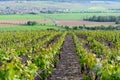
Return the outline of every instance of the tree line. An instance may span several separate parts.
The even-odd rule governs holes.
[[[70,28],[69,26],[65,26],[65,29],[68,30],[120,30],[120,26],[119,25],[117,26],[111,26],[111,25],[107,27],[102,25],[100,26],[91,27],[83,26],[78,26]],[[62,26],[61,25],[61,27],[62,27]]]
[[[102,22],[115,22],[116,24],[120,24],[120,16],[92,16],[92,17],[84,19],[82,20],[89,21]]]

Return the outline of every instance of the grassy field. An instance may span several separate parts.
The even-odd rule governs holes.
[[[84,18],[90,17],[96,15],[96,16],[100,16],[101,15],[102,16],[115,15],[115,16],[120,15],[119,13],[60,13],[58,14],[44,14],[42,15],[48,17],[58,20],[82,20]]]
[[[51,29],[60,30],[64,30],[66,29],[62,27],[58,27],[50,25],[44,26],[37,25],[35,26],[22,26],[8,27],[4,27],[0,28],[0,32],[7,31],[27,31],[38,30],[42,30]]]
[[[14,15],[0,15],[0,20],[41,20],[45,19],[44,16],[40,15],[36,15],[28,14],[17,14],[19,15],[15,14],[16,15],[12,14]]]
[[[56,22],[60,20],[67,20],[65,21],[72,20],[82,20],[84,18],[90,17],[94,15],[98,16],[102,15],[103,16],[108,15],[106,16],[110,15],[114,15],[116,16],[120,14],[118,13],[61,13],[57,14],[58,13],[54,14],[42,14],[32,15],[28,14],[20,15],[0,15],[0,21],[1,19],[0,23],[1,27],[0,26],[0,31],[12,31],[27,30],[38,30],[50,28],[58,29],[62,29],[61,28],[55,27],[53,25],[53,20],[56,20]],[[35,20],[33,21],[38,20],[44,20],[46,21],[52,19],[50,23],[46,23],[47,25],[51,25],[49,26],[43,26],[45,27],[41,26],[37,26],[31,27],[19,25],[16,25],[10,26],[10,24],[5,24],[9,27],[4,26],[4,24],[2,24],[2,20],[4,21],[5,19],[7,23],[7,21],[11,21],[14,20],[12,21],[16,20],[15,22],[20,20],[21,21],[17,23],[25,22],[23,21],[28,20]],[[80,25],[76,25],[76,22],[75,24],[74,22],[75,26],[79,26]]]
[[[44,14],[32,15],[28,14],[20,15],[0,15],[0,20],[39,20],[48,19],[63,20],[82,20],[83,18],[90,17],[96,15],[97,16],[104,15],[102,16],[108,15],[106,16],[111,15],[115,15],[116,16],[120,14],[118,13],[57,13],[53,14]]]

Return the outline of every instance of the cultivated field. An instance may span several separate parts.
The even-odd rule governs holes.
[[[22,26],[26,25],[29,20],[0,20],[0,27],[5,27],[3,26],[7,27],[8,25],[8,27],[13,26],[11,27],[16,26]],[[50,20],[31,20],[29,21],[34,21],[40,24],[49,24],[53,22]]]
[[[92,22],[88,21],[76,20],[57,20],[55,21],[58,27],[59,26],[67,26],[71,27],[78,26],[82,26],[91,27],[104,25],[102,26],[108,26],[113,25],[111,26],[116,26],[115,22]],[[8,27],[21,26],[25,26],[29,20],[0,20],[0,27]],[[40,24],[51,24],[49,23],[54,24],[52,21],[53,20],[32,20],[35,21]]]
[[[120,14],[118,13],[107,12],[103,13],[94,13],[96,12],[88,13],[79,13],[81,12],[74,13],[70,12],[72,13],[61,13],[47,14],[41,14],[43,17],[44,15],[44,17],[49,19],[50,18],[56,20],[83,20],[84,18],[88,18],[94,16],[111,16],[109,15],[114,16],[119,16]]]
[[[26,14],[9,14],[7,15],[0,15],[0,20],[44,20],[45,19],[44,16],[37,14],[39,15]]]
[[[120,80],[120,24],[120,20],[118,16],[120,16],[120,2],[115,0],[116,1],[90,0],[20,0],[16,0],[12,1],[8,0],[0,0],[0,80]],[[83,20],[88,19],[93,16],[93,21],[85,21]],[[99,16],[103,16],[98,18],[98,21],[97,18]],[[98,22],[92,22],[97,20]],[[105,22],[100,22],[102,20]],[[111,22],[106,22],[104,21],[109,21]],[[28,25],[28,21],[30,21],[29,23]]]
[[[117,16],[120,14],[118,13],[58,13],[60,14],[56,13],[58,14],[41,14],[37,15],[39,14],[35,15],[26,14],[20,15],[21,14],[17,15],[18,14],[14,15],[0,15],[0,27],[9,27],[18,26],[22,26],[26,24],[28,20],[29,21],[35,21],[39,23],[40,24],[52,24],[52,25],[56,23],[58,24],[56,25],[63,26],[81,26],[86,25],[88,27],[98,26],[105,25],[103,26],[115,25],[115,23],[111,22],[104,22],[106,23],[102,22],[95,22],[81,21],[85,18],[88,18],[95,15],[98,16],[105,16],[105,15],[109,16],[110,15]]]
[[[120,31],[76,31],[72,32],[64,31],[49,31],[46,30],[42,31],[31,31],[11,32],[0,32],[0,37],[1,35],[0,42],[0,80],[6,80],[4,79],[11,80],[17,80],[21,79],[26,80],[61,80],[65,79],[72,80],[81,80],[85,79],[90,80],[119,80],[120,78],[119,74],[120,72],[120,36]]]
[[[83,20],[84,18],[88,18],[94,16],[94,15],[97,16],[109,16],[109,15],[113,16],[111,15],[115,16],[119,16],[119,13],[94,13],[96,12],[90,13],[83,13],[77,12],[79,13],[60,13],[46,14],[48,13],[41,14],[43,13],[39,14],[18,14],[4,15],[0,15],[0,20],[45,20],[49,19],[60,20]]]
[[[92,27],[104,25],[102,26],[108,26],[113,25],[111,26],[116,26],[115,22],[96,22],[86,21],[78,20],[80,21],[76,20],[62,20],[60,21],[56,21],[59,27],[60,26],[68,26],[72,27],[77,26],[81,26]]]

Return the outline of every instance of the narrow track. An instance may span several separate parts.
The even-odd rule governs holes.
[[[75,50],[74,42],[73,41],[72,36],[68,35],[67,34],[65,41],[63,45],[63,47],[61,51],[62,53],[61,54],[61,58],[58,64],[57,65],[57,66],[54,71],[50,78],[47,80],[82,80],[82,74],[80,73],[81,71],[78,57],[77,56]]]

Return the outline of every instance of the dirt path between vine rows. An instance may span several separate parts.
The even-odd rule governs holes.
[[[65,41],[63,45],[63,47],[61,51],[62,51],[61,56],[59,63],[58,63],[56,68],[55,68],[53,73],[49,79],[47,80],[82,80],[83,77],[82,76],[80,67],[79,60],[75,51],[75,48],[74,43],[72,37],[73,36],[67,35]]]

